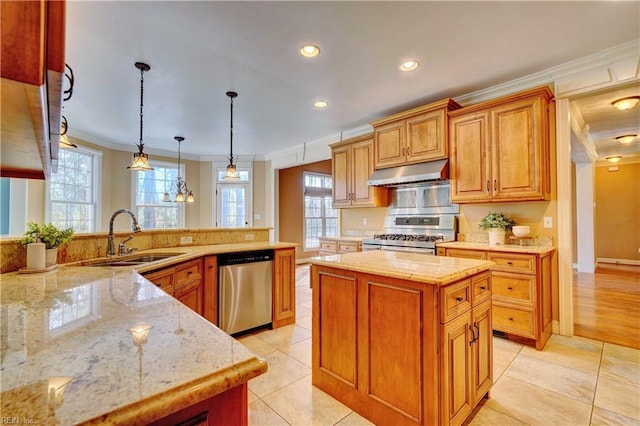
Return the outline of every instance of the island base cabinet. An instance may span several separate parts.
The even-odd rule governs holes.
[[[376,424],[413,425],[461,424],[471,412],[477,398],[476,389],[486,394],[492,382],[490,353],[491,337],[490,313],[491,301],[487,298],[472,310],[471,305],[446,325],[440,325],[439,286],[315,265],[311,266],[313,292],[312,361],[312,383]],[[450,377],[441,372],[448,365],[441,354],[441,345],[450,328],[461,335],[453,339],[455,364],[448,369],[453,373]],[[457,404],[463,406],[466,399],[466,406],[459,409],[459,414],[450,418],[441,401],[443,388],[454,393]],[[470,287],[473,280],[467,277],[465,285]],[[460,331],[454,330],[453,321],[459,324]],[[486,272],[482,278],[489,280]]]

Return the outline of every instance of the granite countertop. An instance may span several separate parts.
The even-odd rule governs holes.
[[[309,262],[313,264],[390,277],[436,285],[445,285],[450,283],[489,269],[495,264],[490,261],[447,257],[408,252],[382,251],[375,250],[362,252],[321,256],[310,258]]]
[[[183,253],[179,256],[138,267],[89,267],[78,264],[61,265],[54,271],[36,274],[9,273],[0,275],[0,309],[2,326],[1,401],[2,416],[31,419],[33,424],[145,424],[246,382],[267,371],[267,364],[237,341],[142,277],[139,273],[205,255],[273,248],[295,247],[294,243],[255,243],[184,247],[145,250],[144,253]],[[131,328],[150,325],[146,342],[135,343]],[[54,397],[50,390],[56,380],[68,381],[60,396]]]
[[[436,243],[437,248],[453,248],[460,249],[479,250],[501,252],[505,252],[529,254],[540,254],[542,255],[552,253],[556,249],[552,246],[523,246],[512,244],[490,246],[489,243],[467,242],[451,241],[453,242],[446,242]]]

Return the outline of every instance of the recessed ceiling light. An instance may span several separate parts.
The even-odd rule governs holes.
[[[619,99],[613,102],[612,103],[613,106],[620,110],[627,110],[632,108],[637,105],[640,100],[640,96],[634,96],[630,97],[627,97]]]
[[[616,137],[616,140],[623,144],[629,144],[638,136],[634,134],[626,134],[628,135],[624,135]]]
[[[315,108],[322,109],[326,108],[328,106],[328,102],[325,100],[318,100],[313,103]]]
[[[417,60],[406,60],[408,61],[404,61],[400,66],[401,71],[412,71],[418,68],[420,64]]]
[[[616,163],[620,161],[622,158],[622,156],[610,156],[605,158],[612,163]]]
[[[305,45],[300,48],[300,53],[302,56],[309,57],[314,57],[319,55],[320,51],[319,47],[315,45],[309,44]]]

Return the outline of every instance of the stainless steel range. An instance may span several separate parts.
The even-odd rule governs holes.
[[[435,243],[455,240],[457,231],[457,213],[459,213],[459,206],[449,202],[449,183],[444,184],[410,187],[393,188],[392,201],[385,218],[385,227],[383,233],[375,235],[371,238],[363,240],[363,251],[374,250],[403,251],[419,252],[427,254],[435,254]]]

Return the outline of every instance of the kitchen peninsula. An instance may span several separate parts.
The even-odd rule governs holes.
[[[1,407],[3,416],[24,419],[34,424],[175,424],[188,420],[218,425],[222,418],[230,424],[247,424],[247,381],[267,371],[267,363],[241,344],[143,277],[141,273],[178,263],[229,252],[243,252],[268,248],[284,253],[293,252],[294,244],[260,242],[156,249],[145,252],[178,252],[178,256],[136,267],[103,267],[87,266],[82,263],[61,265],[57,270],[41,274],[2,273],[0,304],[2,328],[2,382]]]
[[[460,425],[492,387],[491,267],[495,264],[491,261],[440,257],[409,252],[369,251],[311,258],[311,279],[313,290],[312,383],[376,424],[413,425]]]

